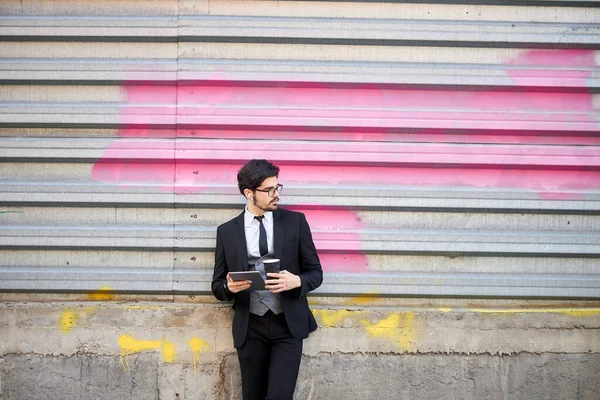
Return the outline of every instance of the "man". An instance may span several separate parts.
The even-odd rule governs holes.
[[[322,284],[322,271],[309,226],[303,214],[278,208],[279,196],[283,187],[278,181],[279,168],[266,160],[251,160],[242,167],[237,175],[239,191],[248,200],[245,209],[239,216],[218,227],[212,291],[218,300],[234,300],[233,334],[234,346],[237,350],[242,380],[243,400],[266,399],[292,399],[296,384],[302,352],[302,341],[318,326],[308,307],[306,294]],[[254,261],[265,255],[280,259],[280,273],[267,273],[266,290],[249,291],[250,281],[233,281],[228,272],[254,270]],[[255,268],[264,274],[264,267],[259,263]]]

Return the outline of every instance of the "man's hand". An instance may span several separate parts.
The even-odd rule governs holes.
[[[227,274],[227,289],[232,293],[237,293],[244,290],[249,288],[251,285],[251,281],[233,281],[230,276],[231,275]]]
[[[265,288],[272,293],[278,293],[300,287],[301,283],[300,277],[289,272],[284,270],[279,273],[267,273],[267,277],[272,279],[267,279],[265,282]]]

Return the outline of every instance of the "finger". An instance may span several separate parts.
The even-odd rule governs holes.
[[[281,292],[285,290],[285,284],[281,282],[278,282],[271,286],[270,285],[270,289],[272,293],[277,293]]]
[[[233,288],[232,289],[233,292],[236,293],[243,290],[248,289],[250,286],[251,285],[247,283],[243,283],[240,285],[238,285]]]

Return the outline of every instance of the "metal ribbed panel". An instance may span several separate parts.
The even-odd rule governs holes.
[[[106,2],[92,8],[87,2],[68,0],[56,2],[4,2],[0,8],[0,152],[0,290],[91,291],[101,288],[127,292],[209,292],[216,226],[239,213],[242,201],[235,185],[235,174],[245,159],[266,157],[281,166],[285,206],[306,213],[327,274],[320,295],[364,294],[437,296],[600,297],[600,146],[598,102],[598,1],[447,2],[277,2],[202,1]]]

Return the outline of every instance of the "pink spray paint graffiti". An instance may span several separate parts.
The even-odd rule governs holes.
[[[283,167],[281,179],[289,186],[384,185],[392,187],[468,187],[531,191],[544,199],[580,199],[586,191],[600,189],[599,154],[595,147],[581,148],[572,145],[599,145],[598,123],[593,116],[594,107],[591,94],[568,87],[583,88],[594,64],[593,52],[585,50],[533,50],[525,52],[507,63],[507,73],[517,85],[528,88],[544,84],[557,90],[495,90],[479,91],[392,88],[384,85],[276,84],[247,83],[208,80],[163,86],[133,84],[125,86],[128,105],[122,109],[119,136],[92,170],[93,179],[122,187],[146,185],[159,190],[179,194],[211,193],[213,187],[228,185],[234,188],[237,171],[244,160],[257,157],[270,159]],[[322,252],[325,269],[361,272],[368,270],[366,255],[360,253],[362,224],[355,212],[339,207],[298,205],[316,230],[315,241]],[[343,228],[347,235],[330,234]]]

